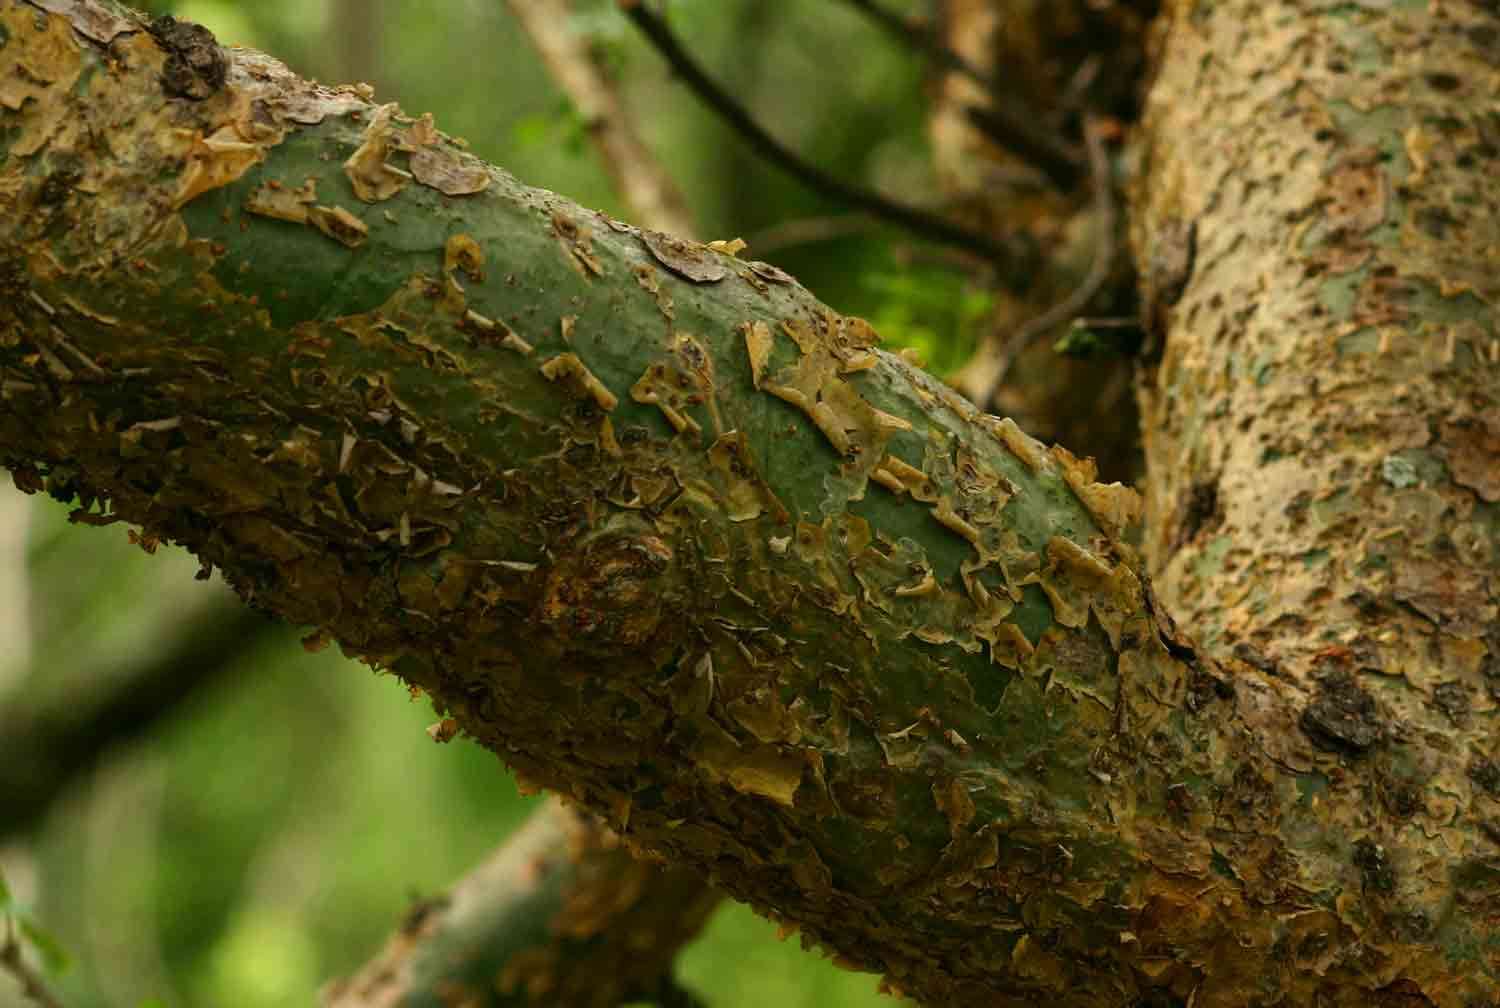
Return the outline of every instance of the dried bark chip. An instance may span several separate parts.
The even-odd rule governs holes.
[[[345,94],[327,93],[317,89],[309,89],[288,94],[274,100],[274,107],[286,120],[304,125],[318,125],[330,115],[345,115],[365,107],[365,103],[352,95]]]
[[[795,278],[774,265],[760,261],[752,261],[747,264],[751,271],[758,277],[767,282],[779,284],[790,284],[795,282]]]
[[[79,0],[28,0],[34,7],[66,17],[80,34],[96,42],[107,44],[120,34],[139,30],[142,26],[126,18],[114,14],[96,4],[84,3]]]
[[[1496,607],[1490,600],[1485,570],[1470,569],[1434,559],[1409,559],[1396,570],[1390,593],[1398,602],[1404,603],[1445,631],[1460,637],[1477,637],[1496,619]]]
[[[1500,413],[1491,416],[1444,424],[1442,434],[1442,442],[1446,451],[1448,465],[1456,482],[1473,490],[1485,501],[1491,503],[1500,502]]]
[[[409,165],[413,177],[420,183],[451,197],[476,194],[485,190],[491,182],[491,173],[482,161],[470,154],[435,146],[422,148],[410,154]]]
[[[638,233],[639,229],[633,225],[622,221],[617,220],[602,212],[597,212],[596,216],[600,218],[610,229],[619,233],[631,234]]]
[[[368,235],[368,227],[364,222],[342,207],[317,205],[309,208],[307,212],[307,220],[322,233],[348,247],[353,248],[363,244]]]
[[[724,279],[730,272],[722,260],[722,256],[697,243],[655,231],[641,229],[638,236],[657,261],[674,273],[688,280],[698,283],[715,283]]]
[[[1356,684],[1352,678],[1340,677],[1325,681],[1318,695],[1302,714],[1301,727],[1315,746],[1326,751],[1343,752],[1353,755],[1361,754],[1379,741],[1384,735],[1374,698]]]

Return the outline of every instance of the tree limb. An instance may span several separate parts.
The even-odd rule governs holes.
[[[662,16],[639,0],[620,0],[621,8],[688,87],[759,154],[826,198],[892,223],[921,238],[958,248],[992,262],[1006,277],[1006,283],[1024,286],[1029,255],[1016,240],[1001,242],[913,206],[894,201],[876,192],[838,179],[792,151],[762,127],[736,98],[712,80],[676,37]]]
[[[625,204],[641,225],[686,238],[697,232],[691,213],[679,187],[639,136],[631,116],[626,112],[617,90],[569,23],[573,7],[565,0],[506,0],[507,6],[528,35],[551,76],[576,107],[599,154],[599,159]]]
[[[892,12],[875,0],[845,0],[897,40],[924,53],[941,69],[963,76],[981,88],[989,98],[988,104],[965,107],[965,112],[972,124],[991,140],[1037,170],[1062,192],[1070,191],[1082,175],[1083,161],[1073,146],[1040,126],[1043,119],[1036,108],[1028,108],[1009,94],[996,80],[942,42],[935,33]]]
[[[925,1000],[943,1004],[1115,1006],[1166,997],[1205,1008],[1264,1001],[1345,1006],[1408,990],[1450,1006],[1499,991],[1483,832],[1457,808],[1390,831],[1399,858],[1362,828],[1380,771],[1443,722],[1421,704],[1402,702],[1399,733],[1364,690],[1326,681],[1310,703],[1243,658],[1201,656],[1163,614],[1122,536],[1135,502],[1060,449],[1048,450],[877,347],[867,324],[835,314],[774,269],[612,222],[479,163],[425,122],[302,82],[258,53],[222,54],[189,34],[141,32],[110,4],[61,0],[77,25],[4,0],[0,116],[10,150],[0,185],[0,450],[23,486],[74,494],[196,550],[256,605],[324,628],[350,651],[422,685],[471,734],[528,775],[601,812],[634,842],[712,875],[725,888]],[[1351,45],[1430,24],[1425,7],[1310,15],[1309,37]],[[1171,258],[1167,204],[1155,208],[1147,299],[1168,322],[1195,269]],[[1444,623],[1445,662],[1402,666],[1478,685],[1491,648],[1464,623]],[[1489,492],[1472,441],[1458,441],[1451,472]],[[1280,30],[1280,20],[1222,6],[1212,24]],[[1297,91],[1256,89],[1258,69],[1236,62],[1238,92],[1271,102]],[[1404,908],[1419,881],[1428,905],[1449,907],[1418,930]],[[1441,775],[1443,794],[1471,795],[1482,769]],[[1447,615],[1441,598],[1400,581],[1410,606]],[[1297,217],[1256,215],[1285,251]],[[1383,478],[1414,487],[1398,459]],[[1377,117],[1375,139],[1404,134]],[[1194,73],[1220,66],[1194,51]],[[1179,32],[1203,30],[1184,8]],[[1428,829],[1451,842],[1417,847]]]
[[[654,999],[671,990],[670,967],[681,946],[695,935],[720,899],[694,872],[652,865],[634,858],[615,835],[555,800],[549,801],[488,860],[460,881],[445,898],[417,906],[381,954],[351,978],[331,984],[322,995],[325,1008],[393,1008],[423,998],[481,1008],[498,1008],[549,1005],[558,1008],[612,1008],[623,1003]]]
[[[682,946],[695,937],[721,897],[696,874],[635,860],[602,823],[551,800],[495,854],[458,883],[450,897],[410,918],[378,957],[325,995],[328,1006],[401,1005],[421,996],[450,999],[461,994],[468,1006],[544,1005],[550,1008],[607,1008],[650,995],[663,1005],[692,996],[674,985],[671,966]],[[624,202],[642,224],[685,237],[695,230],[680,190],[639,138],[618,94],[567,25],[572,7],[564,0],[507,0],[552,74],[585,117],[591,137]]]

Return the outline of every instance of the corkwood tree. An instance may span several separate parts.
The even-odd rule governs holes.
[[[104,0],[0,0],[0,452],[19,486],[76,501],[81,522],[131,521],[144,537],[184,543],[246,598],[426,690],[453,721],[525,776],[599,813],[638,849],[690,869],[928,1004],[1493,1005],[1500,996],[1500,764],[1492,725],[1500,692],[1500,171],[1500,10],[1483,1],[1167,2],[1157,27],[1155,75],[1135,144],[1130,234],[1152,354],[1140,369],[1146,505],[1078,459],[973,406],[771,266],[608,218],[520,182],[365,91],[314,86],[260,53],[223,49],[191,26],[146,26]],[[989,252],[1014,274],[1032,268],[1023,246],[992,235]]]

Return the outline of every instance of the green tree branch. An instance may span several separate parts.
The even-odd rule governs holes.
[[[78,496],[86,521],[126,519],[195,550],[253,604],[324,630],[350,652],[422,686],[469,733],[527,775],[601,812],[634,842],[692,867],[855,964],[932,1003],[1118,1005],[1164,995],[1201,1005],[1249,1004],[1264,990],[1289,1003],[1354,1004],[1399,982],[1456,1004],[1496,991],[1489,914],[1455,913],[1413,938],[1383,902],[1396,869],[1350,825],[1359,797],[1334,780],[1348,755],[1377,741],[1362,694],[1341,689],[1306,708],[1266,690],[1254,667],[1201,657],[1164,616],[1121,533],[1135,516],[1131,492],[1095,484],[1088,465],[1039,444],[878,347],[867,324],[834,313],[774,268],[613,222],[480,163],[450,139],[357,92],[314,88],[258,53],[223,53],[191,30],[144,31],[108,4],[47,0],[70,21],[4,0],[0,57],[0,444],[22,487]],[[1153,305],[1171,319],[1170,270],[1158,269]],[[1451,861],[1473,881],[1482,860]]]
[[[671,966],[681,946],[696,934],[720,898],[693,872],[641,862],[609,831],[553,799],[543,806],[502,847],[460,881],[444,898],[416,907],[383,951],[354,976],[329,985],[323,995],[324,1008],[439,1007],[455,1003],[503,1008],[549,1005],[565,1008],[611,1008],[627,1002],[652,1001],[663,1004],[678,991],[671,978]]]

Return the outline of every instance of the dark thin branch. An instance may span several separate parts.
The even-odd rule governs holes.
[[[964,112],[970,123],[992,141],[1039,171],[1059,191],[1068,192],[1077,184],[1083,169],[1072,147],[1060,138],[1032,124],[1021,109],[996,97],[989,107],[966,106]],[[1038,118],[1034,111],[1031,117]]]
[[[942,70],[960,75],[974,82],[990,96],[991,103],[988,107],[970,106],[963,109],[971,124],[999,146],[1036,168],[1059,190],[1067,191],[1077,184],[1083,173],[1083,159],[1073,146],[1040,126],[1042,119],[1037,110],[1030,108],[1007,93],[996,80],[942,42],[936,33],[885,8],[876,0],[845,0],[900,42],[924,53]]]
[[[1080,313],[1105,285],[1113,267],[1116,244],[1117,213],[1112,175],[1098,121],[1090,118],[1084,125],[1085,138],[1089,156],[1094,208],[1097,215],[1097,247],[1088,273],[1083,280],[1067,297],[1020,327],[1000,351],[1000,362],[991,385],[981,401],[984,406],[992,405],[1015,360],[1041,337]]]
[[[870,215],[863,213],[840,213],[787,220],[746,236],[747,245],[761,258],[785,249],[840,239],[871,230],[877,223]]]
[[[885,8],[876,0],[845,0],[849,4],[901,43],[924,52],[942,69],[966,77],[992,95],[999,90],[994,78],[977,67],[960,54],[944,45],[932,30]]]
[[[875,192],[838,179],[805,160],[768,133],[734,97],[712,80],[689,54],[661,16],[640,0],[620,0],[622,10],[694,93],[752,145],[759,154],[825,197],[898,225],[925,239],[960,248],[991,261],[1021,283],[1030,255],[1021,250],[1016,243],[1005,244],[920,209],[891,200]]]
[[[42,1008],[64,1008],[63,1004],[50,990],[40,975],[24,960],[14,918],[6,914],[5,920],[6,936],[4,943],[0,945],[0,972],[8,973],[18,981],[23,996]]]

